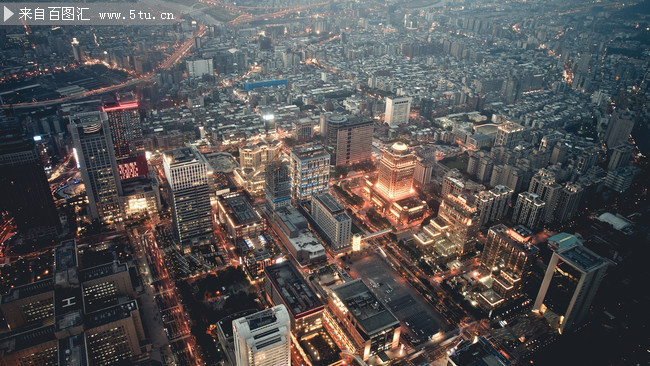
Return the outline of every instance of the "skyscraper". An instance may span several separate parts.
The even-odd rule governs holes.
[[[396,142],[389,149],[385,149],[382,155],[379,166],[379,172],[376,187],[379,193],[391,200],[399,200],[408,196],[413,193],[412,189],[415,166],[415,156],[409,152],[408,146],[401,142]]]
[[[562,233],[549,238],[549,243],[555,250],[548,265],[543,281],[533,307],[533,311],[539,312],[561,333],[574,328],[584,320],[607,269],[607,262],[587,248],[573,235]]]
[[[29,239],[42,237],[46,238],[55,236],[59,228],[59,222],[51,191],[44,171],[41,159],[35,147],[33,139],[26,136],[17,121],[0,120],[0,211],[7,211],[13,218],[19,232]]]
[[[294,202],[301,202],[310,199],[313,195],[329,191],[328,187],[330,175],[330,155],[321,144],[313,146],[298,148],[291,151],[290,158],[291,190],[291,197]]]
[[[338,115],[334,115],[326,117],[326,144],[331,152],[331,164],[338,166],[346,166],[369,160],[371,159],[372,145],[372,139],[374,128],[374,124],[372,120]]]
[[[450,241],[456,245],[458,254],[464,254],[473,250],[480,227],[476,204],[473,200],[473,196],[458,195],[452,193],[443,198],[439,208],[438,219],[442,219],[448,228],[447,234]]]
[[[506,122],[498,126],[497,134],[494,146],[501,146],[510,147],[515,146],[517,142],[521,140],[522,135],[524,128],[520,125],[516,123],[512,122]]]
[[[611,156],[607,168],[609,171],[624,167],[629,165],[632,155],[634,147],[632,144],[625,142],[614,147],[611,151]]]
[[[75,150],[89,202],[89,210],[91,218],[107,224],[114,224],[122,221],[118,196],[121,192],[118,169],[114,151],[106,112],[85,112],[71,116],[71,121],[69,127],[74,144]]]
[[[266,202],[267,208],[271,211],[275,211],[277,208],[291,205],[291,181],[289,164],[286,162],[279,162],[278,164],[272,163],[270,167],[268,167],[265,175],[266,181],[266,186],[265,190],[266,196]]]
[[[237,319],[233,321],[233,334],[235,350],[236,366],[291,366],[291,326],[289,314],[284,305],[280,305]]]
[[[134,95],[130,93],[126,93],[117,95],[116,101],[106,102],[103,108],[107,115],[111,133],[115,154],[118,159],[131,156],[135,156],[139,153],[144,153],[144,143],[142,130],[142,126],[138,109],[138,103]]]
[[[560,192],[560,197],[554,215],[554,220],[561,223],[568,221],[573,218],[578,210],[584,190],[580,184],[576,183],[566,183]]]
[[[212,236],[212,215],[209,192],[210,188],[207,170],[208,163],[200,152],[193,147],[185,147],[164,153],[163,163],[165,174],[171,191],[173,220],[181,246],[184,252],[190,252],[193,246],[210,243]]]
[[[502,224],[491,226],[488,231],[485,246],[482,253],[481,260],[481,268],[487,273],[492,273],[505,271],[523,278],[527,277],[531,270],[533,262],[540,251],[536,246],[531,245],[529,240],[531,232],[520,226],[511,229]]]
[[[400,97],[394,98],[386,97],[385,122],[391,126],[395,126],[409,122],[410,111],[411,107],[412,99],[411,97]]]
[[[542,167],[532,178],[529,187],[528,192],[536,194],[545,204],[545,212],[543,222],[551,222],[555,220],[554,215],[559,201],[561,197],[562,186],[556,182],[556,178],[555,173]]]
[[[631,111],[616,109],[612,115],[610,123],[608,124],[604,139],[608,147],[612,148],[626,141],[629,137],[635,123],[635,117]]]
[[[528,192],[523,192],[518,195],[517,203],[516,201],[512,219],[515,223],[523,224],[532,229],[536,229],[540,227],[544,221],[546,204],[536,194]]]

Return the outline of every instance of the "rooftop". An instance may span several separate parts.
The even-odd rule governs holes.
[[[78,335],[73,336],[59,340],[58,345],[58,366],[83,366],[87,365],[87,357],[85,336],[83,333]]]
[[[230,193],[220,197],[220,201],[223,207],[231,218],[236,226],[241,225],[245,225],[262,219],[253,208],[245,196],[239,193]]]
[[[457,349],[451,351],[449,357],[450,365],[459,366],[507,366],[512,364],[500,353],[499,353],[489,341],[483,337],[479,337],[477,343],[461,343]]]
[[[203,161],[204,159],[202,155],[195,148],[191,147],[185,147],[165,152],[164,154],[166,158],[170,159],[170,165],[177,164],[187,163],[195,161]]]
[[[53,291],[53,280],[50,278],[32,283],[25,285],[12,288],[8,293],[0,297],[0,304],[4,304],[44,293]]]
[[[138,306],[136,300],[129,300],[129,301],[98,311],[87,314],[86,315],[85,325],[86,329],[91,329],[99,326],[104,325],[123,319],[130,317],[132,312],[138,310]]]
[[[325,206],[328,211],[332,214],[336,214],[342,212],[344,212],[344,207],[338,202],[328,193],[323,193],[315,196],[315,198]]]
[[[31,347],[55,340],[54,330],[54,326],[46,326],[11,335],[4,338],[0,339],[0,355],[7,355],[24,350]]]
[[[357,279],[334,287],[332,287],[332,291],[356,319],[359,325],[368,336],[390,327],[398,326],[399,322],[395,316],[378,300],[361,279]]]
[[[128,271],[128,267],[126,263],[111,262],[109,263],[90,268],[80,271],[80,276],[81,282],[85,282],[99,278],[109,276],[114,274]]]
[[[604,259],[582,245],[578,245],[562,250],[558,253],[563,260],[570,263],[578,269],[584,272],[586,272],[608,264]]]
[[[306,315],[322,310],[324,306],[302,276],[295,266],[289,260],[266,267],[265,270],[266,276],[280,296],[294,318],[299,318]]]

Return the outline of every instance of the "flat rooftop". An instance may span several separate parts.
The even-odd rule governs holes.
[[[224,208],[233,221],[236,226],[243,225],[261,220],[261,218],[257,212],[253,208],[245,196],[239,193],[235,193],[229,194],[220,197],[220,200]]]
[[[53,291],[54,287],[54,283],[52,278],[48,278],[43,280],[32,283],[25,285],[12,288],[8,293],[0,297],[0,304],[4,304],[30,297]]]
[[[188,147],[181,148],[165,152],[164,155],[172,160],[170,165],[177,164],[187,163],[195,161],[204,161],[203,156],[194,148]]]
[[[483,337],[479,337],[477,343],[472,343],[468,342],[460,344],[457,349],[451,351],[449,358],[450,364],[456,366],[508,366],[512,364],[498,351],[494,347],[488,340]]]
[[[397,318],[378,300],[361,279],[357,279],[337,286],[332,287],[332,291],[339,299],[356,319],[359,325],[367,335],[371,335],[390,327],[396,326],[400,324]]]
[[[276,322],[277,318],[275,313],[272,308],[270,308],[245,317],[247,323],[251,332],[257,329]]]
[[[130,317],[132,312],[138,310],[138,306],[136,300],[129,300],[129,301],[107,308],[94,312],[86,314],[85,325],[85,329],[90,329]]]
[[[126,263],[111,262],[109,263],[97,266],[80,271],[80,278],[81,282],[89,281],[108,276],[119,273],[128,272],[128,267]]]
[[[0,356],[12,354],[16,352],[19,352],[28,348],[45,343],[56,340],[54,333],[54,326],[46,326],[14,334],[1,339],[0,340]]]
[[[265,268],[266,277],[271,283],[294,318],[299,318],[306,315],[322,310],[324,306],[315,293],[309,286],[295,266],[289,261],[286,261],[272,265]]]
[[[305,147],[295,149],[291,151],[291,155],[297,157],[302,160],[303,159],[313,159],[325,157],[329,157],[330,155],[325,149],[323,145],[317,145],[313,146]]]
[[[315,196],[315,199],[322,203],[331,214],[336,214],[342,212],[344,212],[344,207],[338,202],[328,193],[323,193]]]
[[[570,263],[580,270],[586,272],[601,266],[603,265],[607,265],[607,262],[601,257],[596,254],[590,250],[581,245],[570,248],[562,251],[559,254],[562,259]]]
[[[62,339],[58,341],[58,366],[87,366],[87,354],[86,347],[85,336],[82,332],[81,334]]]

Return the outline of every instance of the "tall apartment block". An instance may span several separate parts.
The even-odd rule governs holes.
[[[513,122],[505,122],[505,123],[498,125],[497,134],[494,146],[500,146],[511,147],[515,146],[517,142],[521,140],[524,129],[523,126]]]
[[[412,99],[411,97],[400,97],[394,98],[386,97],[385,122],[391,126],[395,126],[409,122],[410,111],[411,107]]]
[[[74,144],[75,156],[80,166],[82,176],[89,202],[89,212],[91,218],[107,224],[115,224],[122,221],[120,204],[118,196],[122,194],[117,163],[111,137],[110,129],[106,112],[83,112],[72,116],[69,127]]]
[[[164,170],[169,186],[172,199],[172,211],[175,228],[183,251],[187,253],[195,246],[209,243],[213,237],[212,214],[210,199],[210,187],[207,170],[208,164],[202,154],[193,147],[185,147],[164,153],[163,164]]]
[[[328,187],[330,175],[330,155],[322,145],[312,145],[314,146],[303,147],[292,150],[290,156],[291,195],[293,202],[300,202],[308,200],[314,195],[328,191]]]
[[[549,243],[555,250],[548,265],[543,281],[533,307],[533,311],[543,314],[553,327],[561,333],[575,328],[584,320],[588,313],[589,309],[606,271],[608,265],[605,260],[585,247],[574,235],[562,233],[549,238]]]
[[[279,305],[235,320],[233,320],[233,334],[235,349],[236,366],[291,366],[291,324],[289,314],[284,305]]]
[[[507,214],[514,191],[510,188],[502,185],[496,185],[492,190],[479,192],[477,196],[477,203],[479,215],[479,222],[480,226],[486,225],[488,223],[503,218]]]
[[[275,211],[277,208],[289,206],[291,203],[291,183],[290,168],[288,162],[279,162],[277,165],[268,167],[265,175],[266,183],[265,187],[266,199],[266,206],[271,211]]]
[[[518,198],[513,213],[512,219],[515,223],[522,224],[531,229],[538,229],[544,222],[546,205],[544,201],[542,201],[538,195],[528,192],[523,192],[518,195]]]
[[[340,204],[328,193],[316,195],[312,198],[311,213],[314,220],[328,240],[331,248],[335,251],[345,250],[351,246],[351,219],[345,212],[344,207]]]

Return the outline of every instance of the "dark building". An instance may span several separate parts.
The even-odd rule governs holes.
[[[59,229],[59,221],[51,192],[40,157],[36,149],[33,139],[25,135],[21,127],[17,122],[8,120],[0,120],[0,211],[6,211],[12,216],[19,231],[29,239],[54,237]]]

